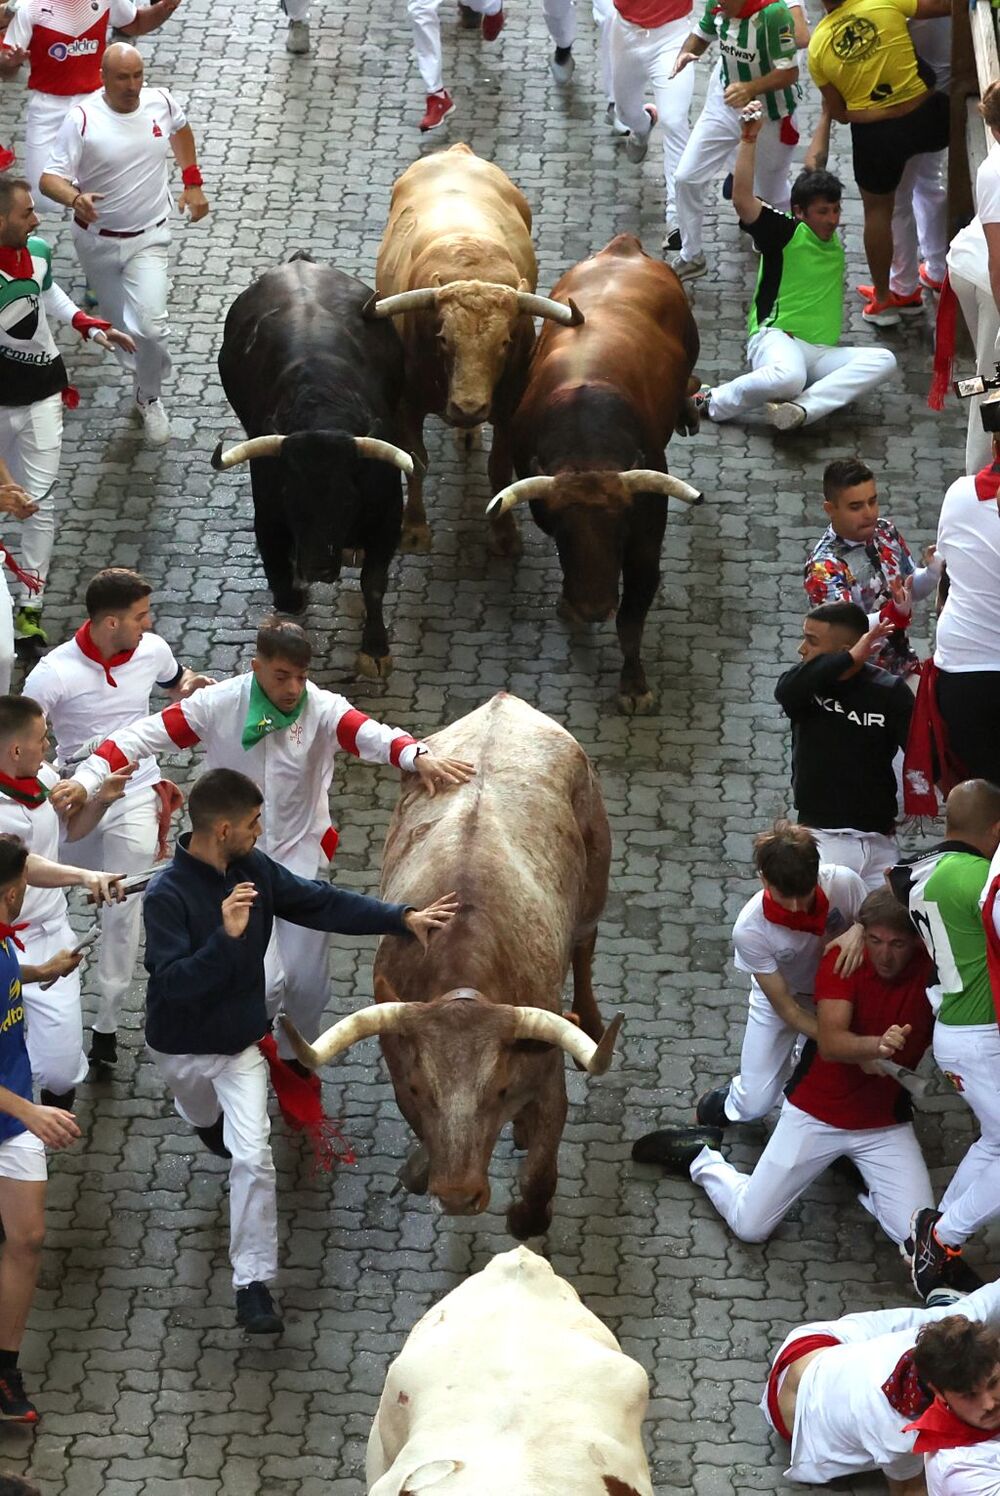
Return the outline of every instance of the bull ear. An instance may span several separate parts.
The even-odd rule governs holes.
[[[374,981],[374,995],[376,1003],[398,1002],[400,999],[387,979],[380,974],[376,974]]]

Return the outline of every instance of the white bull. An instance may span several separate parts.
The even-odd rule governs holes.
[[[640,1432],[648,1398],[648,1379],[641,1366],[623,1353],[614,1335],[583,1305],[574,1289],[542,1258],[523,1246],[500,1255],[446,1296],[418,1322],[390,1368],[368,1444],[366,1471],[369,1496],[638,1496],[654,1496]]]

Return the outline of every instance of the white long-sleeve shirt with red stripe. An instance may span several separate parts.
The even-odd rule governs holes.
[[[200,689],[184,701],[120,729],[77,768],[73,776],[92,796],[110,773],[145,755],[203,746],[206,769],[227,768],[244,773],[258,784],[264,796],[260,849],[293,872],[314,877],[322,853],[329,861],[335,851],[338,834],[330,824],[329,792],[338,748],[369,762],[388,764],[411,771],[420,742],[401,730],[380,723],[354,708],[348,699],[307,682],[305,707],[291,727],[276,730],[246,750],[241,740],[248,712],[252,677],[250,673]]]

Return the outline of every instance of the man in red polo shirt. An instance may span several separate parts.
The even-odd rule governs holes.
[[[741,1240],[765,1241],[812,1181],[836,1160],[846,1157],[858,1167],[867,1192],[860,1199],[893,1241],[905,1243],[913,1212],[933,1202],[933,1191],[911,1121],[912,1109],[908,1091],[880,1068],[885,1060],[913,1069],[930,1043],[934,1019],[925,992],[933,968],[906,910],[887,888],[868,894],[857,917],[865,932],[863,962],[850,977],[835,973],[837,951],[830,951],[820,964],[815,986],[818,1038],[807,1042],[789,1084],[777,1125],[752,1175],[743,1174],[727,1162],[718,1150],[723,1131],[709,1126],[663,1130],[639,1139],[631,1152],[639,1162],[657,1162],[703,1186],[717,1209]]]

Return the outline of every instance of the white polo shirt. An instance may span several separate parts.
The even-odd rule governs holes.
[[[937,538],[937,556],[946,563],[950,583],[948,596],[938,621],[934,664],[945,672],[1000,671],[1000,517],[996,499],[978,499],[973,476],[958,478],[948,489],[940,511]]]
[[[60,821],[49,800],[33,809],[0,792],[0,833],[16,835],[22,839],[30,852],[55,862],[59,862]],[[31,928],[26,933],[29,940],[40,926],[57,924],[67,917],[66,892],[60,888],[41,888],[28,886],[18,921],[28,921]],[[50,791],[59,781],[59,776],[50,764],[42,764],[37,777],[44,787]]]
[[[170,138],[187,124],[186,115],[166,89],[143,87],[137,108],[132,113],[119,113],[109,107],[103,89],[69,110],[45,169],[77,184],[81,192],[102,194],[97,223],[87,231],[91,234],[102,228],[126,233],[148,229],[170,215],[174,204],[168,187],[168,161],[172,159]]]
[[[818,883],[830,901],[825,930],[821,936],[790,929],[766,919],[763,910],[763,889],[754,895],[738,916],[733,928],[734,963],[738,970],[748,973],[780,973],[793,993],[812,994],[818,967],[826,944],[846,931],[854,921],[867,892],[861,879],[853,870],[830,864],[821,864]]]
[[[928,1496],[997,1496],[1000,1491],[1000,1433],[995,1437],[973,1445],[943,1450],[925,1456],[925,1474]]]
[[[165,639],[149,631],[126,662],[110,667],[115,686],[109,685],[102,664],[88,658],[73,638],[56,647],[35,666],[24,682],[24,695],[37,701],[46,713],[57,744],[57,765],[61,768],[77,758],[84,745],[110,736],[149,714],[151,690],[155,684],[166,690],[177,682],[182,670]],[[126,797],[157,783],[162,778],[155,757],[144,756],[126,787]]]

